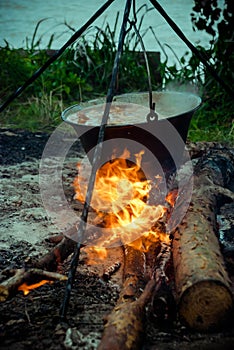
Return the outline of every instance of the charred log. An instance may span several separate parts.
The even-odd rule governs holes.
[[[173,244],[173,257],[178,305],[179,314],[181,319],[185,324],[194,329],[203,331],[212,330],[219,327],[225,323],[229,316],[233,306],[233,298],[230,287],[230,282],[221,251],[219,241],[217,236],[216,219],[216,215],[221,198],[225,198],[225,200],[233,200],[233,193],[226,188],[229,184],[234,174],[234,169],[233,154],[229,151],[224,152],[220,152],[213,151],[199,161],[195,167],[194,172],[194,186],[192,198],[187,214],[180,225],[175,232]]]
[[[68,238],[64,237],[53,249],[33,264],[33,267],[50,271],[56,271],[59,264],[63,262],[74,250],[76,244],[77,243],[72,240]]]
[[[169,277],[168,270],[171,264],[171,240],[167,241],[161,243],[161,250],[157,257],[156,263],[156,267],[154,272],[153,277],[156,283],[154,292],[152,298],[150,312],[151,310],[151,315],[154,319],[161,326],[166,326],[170,324],[175,320],[176,314],[176,306],[175,301],[172,290],[171,283],[171,278]]]
[[[103,279],[106,281],[108,281],[115,272],[120,268],[121,264],[121,262],[116,262],[116,263],[112,265],[106,269],[105,270],[103,273]]]
[[[223,150],[223,145],[217,142],[207,142],[201,141],[203,142],[189,142],[186,144],[186,148],[188,151],[190,155],[191,159],[199,158],[204,157],[209,153],[211,149],[214,149],[218,151]]]

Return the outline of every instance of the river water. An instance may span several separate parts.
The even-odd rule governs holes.
[[[51,48],[57,49],[64,45],[73,33],[64,23],[65,22],[75,30],[79,29],[104,2],[103,0],[49,0],[45,1],[37,0],[0,0],[0,46],[5,46],[5,40],[9,43],[11,47],[19,48],[28,46],[26,37],[30,46],[35,27],[40,20],[46,19],[40,24],[37,37],[43,36],[39,46],[43,48],[47,47],[51,35],[55,34]],[[144,43],[147,51],[160,51],[162,60],[168,55],[170,63],[177,62],[175,54],[180,58],[189,49],[174,32],[158,12],[152,6],[149,0],[137,0],[136,4],[138,9],[142,4],[146,4],[148,8],[153,8],[145,15],[141,30],[141,34],[151,26],[163,48],[161,48],[151,31],[148,31],[144,38]],[[199,44],[208,48],[210,37],[207,33],[193,31],[190,15],[193,4],[193,0],[163,0],[158,1],[168,14],[180,28],[188,39],[195,45]],[[115,0],[100,18],[99,18],[92,24],[102,27],[108,22],[113,28],[117,12],[120,11],[120,19],[122,19],[123,10],[125,5],[125,0]],[[139,14],[138,21],[142,17]],[[144,13],[143,9],[140,14]]]

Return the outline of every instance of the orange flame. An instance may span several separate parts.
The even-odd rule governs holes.
[[[53,281],[43,280],[41,280],[40,282],[30,285],[26,285],[28,284],[24,283],[18,287],[19,292],[20,291],[24,291],[23,292],[25,296],[29,294],[31,290],[35,289],[47,283],[53,283]]]
[[[92,197],[91,206],[101,215],[111,214],[109,218],[108,227],[113,227],[116,223],[116,215],[118,218],[118,223],[124,221],[129,221],[131,215],[137,216],[145,206],[145,202],[148,196],[150,188],[150,185],[140,167],[141,159],[143,152],[136,155],[136,164],[124,159],[129,157],[129,153],[126,149],[124,153],[120,158],[116,158],[114,161],[105,163],[97,172],[95,184]],[[76,192],[75,198],[84,203],[87,187],[87,181],[81,177],[77,177],[74,182],[74,185]],[[83,179],[86,183],[82,183]]]
[[[97,262],[101,261],[105,259],[106,259],[107,255],[107,251],[105,248],[101,247],[85,247],[84,249],[88,256],[87,262],[87,265],[93,265],[97,264]]]
[[[150,192],[154,185],[151,180],[148,180],[141,168],[141,163],[144,150],[135,155],[135,163],[127,159],[130,155],[128,150],[125,150],[123,155],[104,164],[97,172],[91,203],[91,207],[95,210],[98,216],[98,220],[102,222],[107,229],[103,235],[94,244],[100,247],[109,246],[115,242],[121,241],[123,244],[130,243],[135,245],[142,250],[149,249],[141,243],[143,237],[150,237],[149,241],[163,239],[163,234],[160,235],[151,229],[155,224],[164,214],[167,209],[161,205],[149,205],[148,203]],[[87,176],[84,170],[84,176],[79,164],[78,169],[80,174],[74,179],[75,199],[84,203],[87,189]]]

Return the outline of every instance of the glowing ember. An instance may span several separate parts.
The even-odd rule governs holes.
[[[30,285],[26,285],[28,284],[24,283],[18,287],[19,292],[20,291],[24,291],[23,292],[25,296],[29,294],[31,290],[35,289],[47,283],[54,283],[51,281],[46,280],[41,280],[40,282]]]
[[[84,249],[87,254],[88,258],[86,263],[88,264],[86,265],[95,265],[99,262],[97,261],[101,261],[105,259],[106,259],[107,255],[107,251],[105,248],[99,247],[85,247],[85,249]]]
[[[166,197],[166,201],[173,207],[174,207],[175,203],[178,193],[178,192],[175,188],[175,190],[169,192]]]
[[[150,237],[149,241],[162,239],[165,234],[156,232],[152,229],[156,223],[164,214],[168,210],[162,205],[148,205],[151,189],[157,186],[147,179],[141,168],[141,162],[143,151],[135,156],[135,163],[129,160],[130,154],[126,149],[123,155],[106,163],[97,171],[95,184],[92,197],[91,206],[97,213],[99,222],[102,222],[105,228],[101,236],[95,241],[95,245],[99,247],[107,247],[119,242],[122,244],[137,244],[138,249],[146,250],[147,248],[142,242],[142,238]],[[87,176],[79,164],[78,168],[79,173],[74,182],[74,186],[76,194],[75,198],[84,203],[87,189]],[[155,179],[160,182],[156,175]]]

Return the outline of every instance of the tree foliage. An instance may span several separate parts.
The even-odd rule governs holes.
[[[234,1],[230,0],[216,1],[218,0],[194,0],[193,12],[191,14],[192,22],[194,30],[201,30],[205,31],[213,37],[210,42],[211,46],[211,49],[207,50],[206,55],[214,62],[214,66],[217,71],[227,83],[232,84],[233,80],[234,39],[233,23]]]

